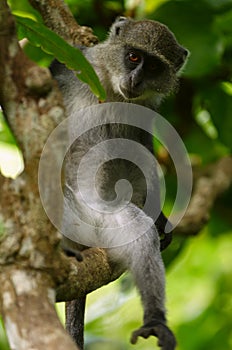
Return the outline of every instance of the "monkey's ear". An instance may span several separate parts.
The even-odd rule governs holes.
[[[128,23],[131,19],[126,17],[120,16],[118,17],[117,17],[115,21],[111,27],[110,32],[110,36],[113,37],[119,36],[120,33],[122,28],[124,27],[126,23]]]

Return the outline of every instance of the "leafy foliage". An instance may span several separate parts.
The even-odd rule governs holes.
[[[189,112],[189,117],[195,119],[209,138],[212,134],[209,129],[215,126],[216,132],[213,137],[215,143],[220,143],[228,148],[227,153],[232,147],[231,129],[232,125],[230,116],[231,92],[222,86],[230,83],[232,74],[232,66],[231,62],[232,46],[231,33],[232,5],[231,1],[206,1],[202,0],[196,1],[173,1],[166,2],[162,5],[154,12],[148,15],[153,19],[158,20],[168,25],[173,31],[181,43],[188,48],[191,54],[187,65],[184,71],[184,81],[182,85],[183,91],[189,82],[192,89],[191,101],[193,105]],[[201,111],[208,112],[207,126],[200,119],[200,124],[198,118]],[[200,156],[204,152],[199,152]]]
[[[79,49],[73,47],[66,42],[60,37],[42,24],[34,21],[28,18],[20,17],[15,15],[16,20],[18,25],[19,39],[25,38],[29,39],[30,43],[36,46],[40,46],[45,52],[51,54],[57,58],[60,62],[65,64],[68,68],[75,71],[78,78],[89,85],[92,91],[99,99],[104,100],[105,98],[105,93],[94,70],[90,64]]]

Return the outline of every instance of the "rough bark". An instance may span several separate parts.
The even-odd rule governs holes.
[[[0,262],[1,266],[0,279],[0,312],[3,317],[11,348],[19,350],[44,349],[66,349],[73,350],[77,348],[71,340],[58,320],[54,308],[54,302],[56,298],[55,288],[63,284],[70,288],[68,280],[72,281],[78,276],[79,283],[73,283],[81,292],[85,290],[90,291],[115,278],[108,263],[105,252],[96,255],[97,249],[83,265],[83,273],[80,272],[80,265],[72,259],[68,259],[60,252],[59,245],[60,237],[46,216],[40,201],[38,185],[38,168],[41,151],[49,134],[64,117],[64,109],[61,96],[56,84],[52,79],[47,69],[38,67],[25,56],[18,44],[15,31],[15,24],[5,0],[0,2],[0,79],[1,83],[0,102],[9,125],[14,134],[23,154],[25,165],[24,172],[15,180],[7,179],[0,175],[0,222],[1,226],[0,239]],[[99,272],[93,276],[101,276],[100,280],[92,282],[94,265]],[[52,183],[47,182],[48,196],[52,194]],[[70,293],[59,297],[58,293],[59,300],[66,300],[70,299]],[[63,143],[55,145],[58,156]],[[92,266],[88,275],[88,263]],[[63,288],[65,294],[69,289]]]
[[[63,0],[29,0],[31,4],[35,9],[39,11],[43,18],[44,22],[50,29],[54,31],[59,35],[65,40],[72,44],[88,46],[95,44],[99,41],[93,33],[91,28],[84,26],[79,26],[72,15],[69,9]]]
[[[73,350],[77,349],[69,336],[65,332],[62,325],[59,321],[54,307],[55,295],[52,279],[48,273],[24,269],[21,267],[17,268],[12,265],[4,269],[4,273],[0,274],[1,292],[1,312],[3,317],[8,338],[11,349],[24,350],[37,350],[48,349],[61,350],[66,349]]]
[[[175,229],[174,233],[188,236],[189,235],[196,235],[204,226],[208,221],[210,217],[210,211],[218,197],[230,187],[232,183],[232,157],[224,157],[214,164],[209,165],[206,170],[202,171],[195,181],[194,190],[189,206],[185,215],[181,221]]]
[[[37,176],[39,157],[44,143],[50,131],[54,128],[64,112],[61,96],[55,84],[52,80],[48,70],[37,67],[25,57],[18,44],[15,33],[15,24],[5,0],[0,2],[0,30],[1,34],[0,61],[0,78],[1,84],[0,103],[10,126],[23,152],[25,164],[25,172],[15,180],[0,178],[1,191],[0,202],[1,213],[0,260],[1,265],[0,284],[0,309],[5,325],[11,348],[19,350],[32,349],[77,349],[67,334],[60,323],[54,310],[55,286],[63,280],[66,274],[66,267],[62,263],[57,247],[59,240],[55,230],[49,222],[41,205],[38,191]],[[54,278],[55,274],[59,278]]]
[[[56,291],[56,297],[57,301],[68,301],[82,297],[89,293],[106,284],[114,280],[120,276],[124,271],[117,266],[109,262],[105,249],[90,248],[82,252],[83,257],[83,261],[79,263],[75,262],[75,258],[69,259],[70,263],[67,278],[64,283],[59,285]]]

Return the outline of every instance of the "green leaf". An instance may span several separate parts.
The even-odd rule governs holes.
[[[89,85],[92,92],[101,100],[105,100],[105,92],[92,66],[84,56],[80,50],[71,46],[64,40],[41,23],[36,22],[28,18],[23,17],[15,16],[17,22],[19,34],[20,38],[27,38],[30,42],[32,44],[36,46],[40,46],[45,52],[53,55],[61,62],[65,64],[69,69],[75,70],[78,78]]]
[[[231,27],[232,19],[232,10],[231,10],[229,11],[228,11],[219,16],[217,16],[215,23],[215,27],[219,30],[225,34],[230,35],[231,35],[232,31],[232,25]]]
[[[7,124],[4,119],[2,111],[0,111],[0,142],[2,142],[16,145],[16,141]]]
[[[19,16],[31,18],[37,21],[42,22],[42,18],[39,12],[35,10],[29,2],[28,0],[19,0],[21,1],[13,0],[9,0],[7,1],[11,9],[11,12],[15,14],[15,15],[19,15]]]

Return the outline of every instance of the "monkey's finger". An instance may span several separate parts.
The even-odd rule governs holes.
[[[136,343],[139,336],[143,337],[143,338],[147,339],[150,335],[157,336],[157,333],[156,333],[154,328],[150,328],[142,327],[141,328],[133,332],[131,338],[131,343],[134,344]]]
[[[150,326],[144,326],[137,330],[132,333],[131,339],[131,343],[134,344],[136,343],[139,336],[140,336],[146,339],[150,336],[154,336],[158,338],[158,344],[162,349],[163,350],[174,350],[176,345],[176,341],[174,336],[167,326],[160,324],[156,324],[158,325]]]

